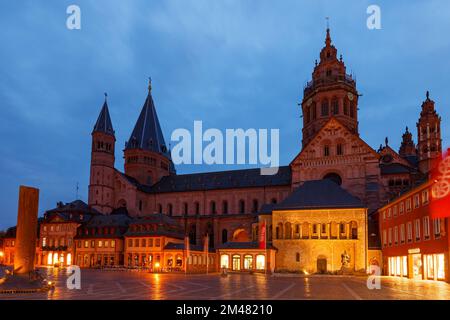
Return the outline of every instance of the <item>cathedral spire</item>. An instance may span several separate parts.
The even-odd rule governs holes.
[[[110,135],[114,136],[114,132],[111,119],[110,116],[107,101],[107,94],[106,92],[104,93],[105,97],[104,103],[103,105],[97,120],[93,130],[93,132],[101,132]]]
[[[164,138],[156,111],[151,91],[152,89],[152,85],[151,78],[149,78],[148,93],[145,101],[131,135],[126,145],[126,149],[142,149],[159,153],[169,157],[169,153]]]

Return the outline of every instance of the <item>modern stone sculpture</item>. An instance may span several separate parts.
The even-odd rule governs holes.
[[[36,247],[38,213],[39,193],[39,189],[24,186],[20,186],[19,192],[18,211],[16,239],[16,249],[14,263],[14,274],[27,274],[34,270],[35,253]]]

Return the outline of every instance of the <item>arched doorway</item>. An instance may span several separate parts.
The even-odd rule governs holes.
[[[327,260],[325,256],[321,255],[317,257],[317,273],[323,274],[327,272]]]
[[[342,185],[342,179],[340,175],[336,173],[332,172],[327,174],[323,177],[324,180],[327,179],[332,181],[339,185],[339,186]]]

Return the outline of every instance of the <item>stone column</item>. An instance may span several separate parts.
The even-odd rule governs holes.
[[[18,216],[16,236],[15,246],[14,273],[17,274],[26,274],[34,270],[35,253],[36,249],[38,211],[39,189],[24,186],[20,186],[19,193],[18,212]]]

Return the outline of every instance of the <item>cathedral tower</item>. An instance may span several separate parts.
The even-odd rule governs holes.
[[[354,133],[358,134],[357,106],[358,100],[358,93],[356,87],[356,82],[352,77],[346,73],[346,68],[341,55],[339,59],[337,57],[337,50],[332,44],[329,27],[326,31],[325,47],[321,50],[320,57],[320,62],[316,64],[312,76],[312,80],[305,85],[303,99],[301,104],[303,117],[303,128],[302,132],[303,136],[302,144],[304,148],[326,122],[332,117],[336,118]]]
[[[408,127],[407,126],[405,132],[402,136],[402,142],[399,151],[399,155],[403,157],[404,158],[412,157],[417,155],[417,152],[415,144],[412,137],[412,133],[410,132]]]
[[[422,104],[419,121],[417,122],[418,144],[419,170],[423,173],[427,173],[434,167],[442,152],[440,122],[441,124],[441,119],[435,110],[434,101],[429,98],[429,93],[427,90],[426,99]]]
[[[114,199],[113,184],[114,170],[115,154],[115,136],[107,104],[106,93],[105,100],[100,113],[93,130],[92,135],[91,157],[90,178],[88,204],[102,213],[107,214],[111,212],[113,208]]]
[[[164,176],[175,173],[174,165],[171,159],[170,152],[165,142],[157,115],[151,92],[151,82],[149,82],[148,94],[132,133],[128,141],[125,146],[124,154],[125,162],[125,174],[134,178],[140,183],[144,185],[152,185],[160,180]]]

